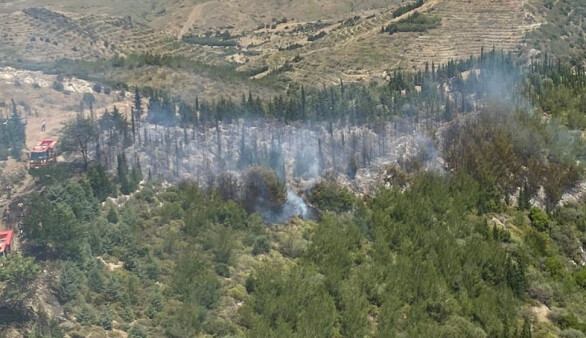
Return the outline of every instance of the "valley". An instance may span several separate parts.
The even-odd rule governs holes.
[[[170,0],[122,1],[0,0],[0,231],[12,231],[0,253],[0,337],[36,337],[488,337],[586,337],[586,75],[585,4],[579,0],[342,0]]]

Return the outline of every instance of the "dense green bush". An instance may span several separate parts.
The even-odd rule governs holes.
[[[219,37],[195,36],[191,35],[185,35],[182,37],[182,41],[187,43],[208,46],[232,47],[239,45],[237,41],[236,41]]]
[[[398,21],[399,22],[392,23],[383,28],[383,32],[387,33],[392,34],[400,32],[424,32],[430,29],[436,28],[441,25],[441,19],[438,17],[425,15],[418,12],[415,12],[407,17]]]
[[[536,228],[539,231],[546,231],[549,227],[549,217],[544,211],[537,207],[532,207],[529,211],[529,217],[531,221],[532,226]]]
[[[116,211],[113,206],[111,206],[106,217],[109,222],[114,224],[118,223],[118,215]]]
[[[4,303],[15,311],[16,314],[20,314],[22,309],[26,306],[26,302],[35,290],[31,288],[31,284],[40,272],[40,268],[31,257],[24,257],[21,253],[15,252],[5,257],[1,257],[0,262],[0,282],[3,282],[5,286],[2,293]],[[24,315],[17,321],[24,319]]]
[[[266,208],[277,209],[283,206],[286,200],[286,191],[285,184],[278,177],[274,171],[263,167],[252,167],[243,175],[243,203],[244,207],[247,211],[252,212],[258,209]]]
[[[404,14],[422,6],[424,2],[422,1],[424,0],[417,0],[416,2],[409,4],[404,5],[393,11],[392,15],[394,19],[395,18],[398,17]]]
[[[318,209],[338,213],[351,211],[356,202],[356,198],[350,190],[340,185],[333,181],[324,181],[315,185],[311,190],[309,197],[310,202],[315,205]]]
[[[143,327],[139,325],[133,325],[131,329],[128,332],[128,337],[131,338],[146,338],[147,336],[147,334],[144,328],[145,327]]]
[[[263,236],[259,236],[254,239],[253,249],[252,251],[253,255],[265,254],[269,252],[270,250],[270,242],[268,238],[266,236],[262,235]]]
[[[65,303],[74,299],[83,286],[83,274],[73,263],[69,262],[65,262],[63,266],[59,280],[58,290],[57,294],[61,302]]]
[[[112,328],[112,319],[110,311],[107,307],[100,315],[98,319],[97,320],[97,324],[106,330],[111,330]]]

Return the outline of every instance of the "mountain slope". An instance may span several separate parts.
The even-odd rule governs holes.
[[[274,91],[276,82],[283,85],[291,80],[318,87],[339,82],[368,81],[385,78],[389,71],[399,69],[422,69],[426,62],[438,64],[479,54],[483,46],[485,50],[494,48],[506,51],[523,52],[533,48],[579,59],[584,39],[579,20],[585,9],[574,0],[565,0],[549,5],[542,0],[503,0],[499,1],[477,0],[430,0],[395,19],[393,12],[408,2],[370,0],[366,1],[325,1],[309,0],[298,2],[243,0],[221,1],[175,1],[154,0],[146,4],[130,3],[106,3],[82,5],[57,1],[37,2],[7,2],[0,12],[0,61],[21,65],[40,62],[42,68],[63,58],[96,63],[114,58],[147,53],[177,57],[199,65],[221,66],[246,76],[256,79],[272,76],[276,81],[269,81]],[[159,69],[162,74],[154,79],[148,68],[137,65],[122,77],[114,76],[120,81],[161,88],[172,83],[169,79],[182,79],[174,89],[179,94],[200,93],[202,87],[188,80],[195,73],[201,76],[201,68],[188,66]],[[381,33],[381,28],[403,22],[416,12],[439,21],[434,28],[391,34]],[[205,80],[206,86],[221,87],[217,77],[211,76]],[[88,72],[96,78],[110,72],[89,67]],[[559,48],[549,48],[551,38],[565,34],[568,38],[556,39]],[[568,17],[567,29],[559,28],[564,26]],[[237,90],[226,95],[238,95]],[[223,94],[207,92],[217,97]]]

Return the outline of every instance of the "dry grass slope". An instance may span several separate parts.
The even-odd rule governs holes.
[[[441,18],[441,27],[421,33],[380,34],[381,27],[402,18],[392,18],[392,13],[402,2],[375,0],[342,2],[338,1],[308,0],[296,2],[245,0],[213,1],[178,1],[152,0],[149,4],[151,11],[141,11],[126,4],[114,16],[115,4],[104,4],[109,8],[100,14],[100,6],[90,5],[82,11],[71,4],[54,4],[47,8],[21,8],[12,3],[13,12],[5,9],[0,14],[0,61],[16,61],[53,62],[64,58],[92,61],[145,52],[183,57],[206,64],[222,65],[233,64],[258,78],[277,72],[290,79],[317,86],[345,81],[365,81],[384,78],[389,70],[421,68],[425,62],[443,63],[451,59],[464,58],[480,52],[481,47],[514,50],[518,49],[526,32],[538,27],[524,0],[428,0],[418,11]],[[219,33],[227,30],[231,34],[230,42],[238,45],[231,47],[207,46],[182,41],[181,37],[211,35],[213,39]],[[134,82],[155,78],[166,79],[153,85],[167,85],[178,73],[166,71],[162,73],[137,69],[135,74],[126,74],[121,77]],[[193,81],[178,81],[177,85],[193,86]],[[203,86],[182,89],[197,93]],[[319,38],[307,39],[320,34]]]
[[[463,58],[480,53],[481,47],[502,49],[508,51],[516,50],[521,46],[523,37],[526,32],[537,27],[529,13],[525,10],[523,0],[481,1],[455,0],[434,0],[428,2],[422,8],[415,10],[440,17],[442,21],[441,27],[422,33],[399,33],[392,35],[380,33],[381,27],[397,20],[391,17],[392,8],[381,12],[372,18],[362,19],[350,26],[339,25],[325,37],[312,44],[307,44],[301,48],[292,51],[272,53],[267,60],[271,68],[277,68],[281,64],[298,54],[304,59],[294,66],[290,74],[293,79],[317,83],[335,83],[342,79],[348,81],[382,76],[386,70],[399,69],[419,69],[427,62],[444,63],[452,59]]]

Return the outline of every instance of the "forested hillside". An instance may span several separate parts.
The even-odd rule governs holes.
[[[128,0],[122,1],[0,0],[0,338],[41,337],[335,337],[541,337],[586,338],[586,45],[586,0]],[[56,157],[37,151],[39,169],[27,161],[34,144],[58,137]]]
[[[581,68],[545,56],[545,62],[527,67],[513,54],[482,50],[479,56],[442,65],[427,64],[417,73],[395,72],[384,85],[344,84],[317,90],[291,85],[287,93],[265,101],[249,91],[237,102],[196,97],[191,103],[152,88],[136,88],[134,105],[128,117],[117,109],[96,116],[79,116],[65,125],[60,138],[69,161],[33,170],[34,189],[22,197],[21,252],[0,258],[0,333],[7,336],[60,337],[110,336],[149,337],[380,337],[413,336],[469,337],[582,337],[586,335],[586,208],[582,188],[584,152],[582,133],[586,126],[586,76]],[[292,200],[309,210],[300,217],[282,213]],[[292,138],[308,138],[306,144],[281,141],[278,134],[293,129]],[[404,150],[388,149],[396,139],[406,139]],[[283,128],[267,134],[258,123]],[[370,176],[369,190],[357,183]],[[7,150],[22,149],[17,145],[8,145]]]

